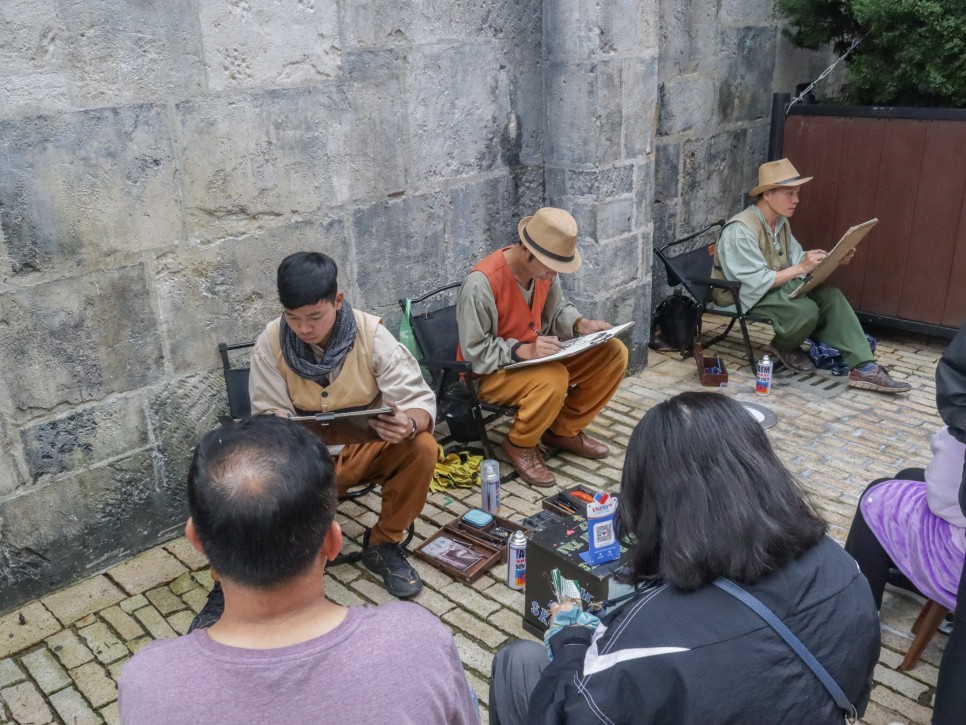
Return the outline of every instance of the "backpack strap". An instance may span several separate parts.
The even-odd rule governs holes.
[[[821,682],[849,722],[853,722],[859,717],[855,707],[835,680],[794,633],[769,608],[753,595],[726,578],[717,578],[713,584],[734,597],[750,608],[778,633],[786,643],[804,662]]]

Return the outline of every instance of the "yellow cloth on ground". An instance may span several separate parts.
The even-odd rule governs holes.
[[[432,481],[429,489],[434,492],[444,491],[451,488],[472,488],[479,485],[481,463],[483,459],[483,455],[475,455],[465,451],[459,451],[446,454],[441,446],[439,446],[438,457]]]

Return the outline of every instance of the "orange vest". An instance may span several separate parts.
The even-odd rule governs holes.
[[[496,305],[498,318],[495,336],[506,339],[511,338],[526,344],[534,341],[541,330],[542,313],[551,284],[551,280],[535,280],[531,304],[528,306],[522,292],[507,263],[503,253],[508,247],[496,251],[479,261],[471,271],[481,272],[487,277]],[[456,360],[463,361],[462,351],[458,346]]]

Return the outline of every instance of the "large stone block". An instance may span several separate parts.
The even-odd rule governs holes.
[[[646,57],[633,59],[625,59],[622,64],[623,122],[623,158],[628,159],[638,158],[653,153],[658,107],[657,92],[658,86],[656,54],[652,53]]]
[[[634,193],[634,220],[633,229],[642,230],[653,223],[653,206],[655,198],[654,187],[655,165],[653,161],[649,161],[635,166]]]
[[[634,54],[646,49],[657,47],[658,22],[655,3],[645,0],[606,0],[598,3],[598,20],[600,28],[600,53]]]
[[[113,398],[101,404],[88,407],[69,415],[48,420],[20,428],[20,434],[31,477],[35,481],[43,475],[60,473],[86,466],[148,444],[148,429],[141,401],[133,397]]]
[[[584,165],[591,169],[597,162],[597,115],[594,110],[597,102],[597,77],[595,64],[575,64],[552,62],[545,65],[546,111],[547,124],[546,129],[545,158],[547,163],[571,167]]]
[[[774,24],[776,20],[776,11],[775,4],[771,2],[763,2],[759,0],[720,0],[719,20],[722,24],[746,26],[751,25],[761,25]]]
[[[628,234],[634,229],[634,214],[635,200],[629,197],[602,201],[598,204],[598,216],[597,229],[598,241],[612,239]]]
[[[716,34],[718,26],[717,3],[683,2],[679,0],[660,0],[659,59],[659,73],[662,81],[667,81],[677,76],[691,73],[712,74],[716,66],[718,47]]]
[[[69,83],[64,72],[65,51],[64,44],[66,36],[54,3],[39,4],[32,0],[8,0],[0,5],[0,74],[4,79],[0,92],[0,117],[65,109],[70,108]]]
[[[600,49],[601,34],[598,16],[598,3],[594,0],[556,0],[552,2],[544,2],[543,17],[543,39],[544,57],[552,61],[565,62],[577,62],[588,61],[594,58]]]
[[[654,191],[655,199],[661,201],[670,201],[676,199],[678,195],[679,172],[681,148],[680,143],[673,143],[663,142],[657,144],[654,171]]]
[[[721,31],[721,44],[722,50],[718,75],[717,106],[719,118],[724,123],[768,118],[771,110],[772,86],[775,64],[775,39],[778,29],[770,27],[757,27],[726,28]]]
[[[6,151],[0,165],[0,223],[13,274],[34,271],[62,274],[64,269],[101,261],[113,255],[173,245],[182,235],[175,164],[171,147],[169,125],[162,109],[152,106],[129,106],[0,122],[0,142]]]
[[[743,174],[747,161],[747,129],[739,129],[720,133],[709,138],[686,142],[683,147],[679,225],[681,229],[694,231],[717,219],[728,218],[746,205],[747,186]]]
[[[18,418],[29,417],[65,404],[76,404],[149,385],[158,380],[163,371],[160,336],[143,264],[74,278],[68,278],[0,294],[0,359],[9,395]]]
[[[622,139],[624,114],[622,80],[622,62],[615,60],[599,62],[596,67],[597,80],[596,101],[593,107],[596,116],[597,144],[595,160],[597,165],[606,165],[616,162],[622,158]],[[591,109],[579,108],[570,109],[573,116],[587,112]]]
[[[509,101],[512,112],[516,114],[518,140],[516,144],[517,152],[513,157],[506,157],[506,163],[513,165],[520,163],[528,165],[543,164],[545,128],[545,111],[544,78],[542,66],[537,62],[516,63],[510,67]]]
[[[28,475],[26,465],[23,461],[21,447],[11,424],[4,416],[0,415],[0,497],[12,492],[19,486],[28,480]]]
[[[499,165],[501,148],[516,141],[511,122],[509,93],[510,75],[504,55],[496,45],[488,44],[417,48],[410,53],[410,71],[407,82],[407,113],[411,130],[410,155],[411,183],[419,190],[436,187],[443,179],[492,171]]]
[[[714,84],[710,77],[689,76],[681,79],[666,81],[660,84],[659,91],[658,134],[663,135],[677,134],[708,127],[712,121],[714,114]]]
[[[259,86],[272,87],[323,81],[341,73],[342,61],[340,51],[338,3],[321,0],[305,0],[295,3],[252,3],[233,0],[207,0],[198,4],[209,88],[216,91],[231,88]]]
[[[512,214],[514,229],[519,220],[525,216],[533,214],[539,208],[546,205],[545,175],[543,166],[516,166],[511,171],[514,183],[514,210]]]
[[[405,189],[400,86],[396,78],[364,82],[349,82],[325,86],[281,89],[229,97],[210,97],[188,101],[176,107],[181,127],[178,142],[185,172],[186,204],[193,237],[206,240],[249,234],[298,220],[324,207],[341,205],[353,200],[384,196]]]
[[[186,516],[186,480],[195,446],[202,436],[219,425],[218,416],[229,412],[223,377],[219,371],[208,370],[203,372],[174,379],[164,385],[150,397],[148,407],[153,429],[158,442],[159,468],[159,489],[173,520]]]
[[[517,230],[518,220],[515,211],[513,180],[508,175],[462,185],[450,191],[451,222],[448,229],[451,243],[446,250],[445,267],[450,281],[461,281],[478,260],[496,248],[514,243],[518,240]]]
[[[357,294],[353,301],[354,306],[383,316],[391,330],[399,317],[398,300],[449,282],[446,269],[440,263],[445,257],[445,218],[450,195],[441,193],[410,195],[356,210],[352,219],[352,237],[355,247],[355,277]]]
[[[254,339],[269,321],[281,313],[275,285],[277,266],[285,256],[298,251],[318,251],[330,255],[339,266],[339,281],[343,289],[351,289],[350,257],[344,221],[338,219],[325,222],[312,220],[276,227],[244,238],[196,248],[183,248],[160,257],[156,264],[156,279],[162,319],[166,322],[166,336],[174,370],[181,374],[218,365],[217,342],[237,342]]]
[[[80,3],[67,0],[57,0],[59,17],[69,30],[67,51],[75,101],[84,105],[105,105],[184,97],[205,90],[205,74],[198,20],[192,0],[143,0],[136,2],[121,0],[90,0]]]
[[[48,593],[53,588],[72,582],[138,551],[168,535],[184,522],[185,510],[173,507],[156,485],[154,461],[150,453],[141,451],[131,456],[51,483],[30,493],[0,502],[0,611]]]

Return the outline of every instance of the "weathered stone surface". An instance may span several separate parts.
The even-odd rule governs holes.
[[[135,252],[172,244],[181,236],[182,224],[176,201],[175,166],[171,149],[169,124],[160,107],[136,105],[0,122],[0,143],[8,150],[0,164],[0,221],[12,275],[33,271],[62,274],[65,267],[99,262],[116,254]]]
[[[391,329],[397,327],[389,322],[399,319],[398,299],[412,296],[418,290],[428,291],[449,281],[445,276],[445,270],[439,266],[440,251],[444,248],[444,219],[449,196],[442,193],[414,195],[355,210],[352,219],[352,237],[356,240],[367,240],[374,252],[367,259],[357,261],[354,273],[355,285],[348,288],[355,293],[351,304],[385,317]],[[388,250],[406,250],[398,256],[384,252]]]
[[[659,61],[661,79],[666,80],[672,77],[689,73],[713,73],[716,62],[718,21],[716,3],[683,3],[678,0],[660,0]]]
[[[729,217],[744,207],[748,187],[736,170],[745,168],[747,131],[741,129],[721,133],[706,139],[685,143],[682,152],[680,211],[679,225],[681,229],[697,230],[712,220]]]
[[[721,0],[720,5],[719,18],[722,23],[733,25],[754,25],[774,23],[776,19],[776,9],[774,4],[757,0]]]
[[[679,143],[664,142],[657,145],[654,169],[654,197],[656,201],[671,201],[676,199],[678,195],[679,172],[681,148]]]
[[[650,160],[635,166],[634,197],[635,204],[634,211],[635,215],[634,228],[639,229],[644,229],[653,223],[654,183],[654,162]]]
[[[595,64],[577,64],[551,62],[545,65],[545,80],[547,115],[545,158],[547,163],[572,166],[589,165],[595,162],[597,150],[596,115],[591,111],[597,107]],[[577,108],[585,112],[576,113]]]
[[[3,689],[0,693],[0,698],[6,703],[15,722],[24,725],[43,725],[50,722],[52,715],[42,696],[35,686],[29,681]]]
[[[70,64],[72,85],[78,102],[87,105],[133,102],[183,96],[203,90],[205,74],[197,18],[192,0],[147,0],[133,4],[122,0],[92,0],[82,3],[58,2],[59,15],[65,27],[70,29],[67,54]]]
[[[410,72],[407,81],[407,111],[412,135],[411,182],[417,190],[437,187],[439,179],[464,176],[493,170],[499,164],[501,146],[510,121],[509,89],[510,79],[505,57],[498,47],[490,44],[468,44],[463,46],[414,48],[409,55]]]
[[[625,59],[622,64],[622,86],[623,104],[622,108],[623,130],[623,157],[627,159],[639,158],[653,153],[656,128],[658,79],[657,74],[658,63],[656,53],[651,51],[646,57],[634,59]]]
[[[722,54],[718,87],[717,108],[720,119],[725,123],[769,118],[772,98],[771,83],[775,65],[775,39],[777,30],[771,26],[762,28],[750,27],[724,29],[721,33]]]
[[[600,32],[600,53],[605,54],[614,53],[619,54],[636,53],[645,48],[655,48],[657,44],[658,16],[654,3],[637,0],[611,0],[597,3]]]
[[[679,133],[704,128],[712,119],[714,111],[714,84],[711,78],[690,76],[679,80],[670,80],[662,83],[659,90],[660,104],[658,123],[658,134],[665,135]]]
[[[209,88],[214,91],[229,88],[261,86],[279,86],[316,82],[336,76],[341,71],[341,63],[338,21],[338,4],[321,0],[307,0],[297,3],[256,3],[210,0],[199,4],[200,19]]]
[[[544,56],[553,61],[569,62],[587,60],[595,56],[600,48],[600,28],[598,20],[598,4],[592,0],[558,0],[550,3],[544,3],[543,34]]]
[[[494,178],[462,185],[453,189],[450,194],[450,206],[452,217],[449,234],[452,240],[445,262],[445,268],[450,280],[459,281],[466,275],[475,262],[496,248],[514,243],[517,238],[517,228],[519,220],[515,212],[517,208],[513,195],[514,190],[512,180],[506,176]]]
[[[42,691],[49,694],[69,685],[71,681],[66,672],[50,651],[42,647],[24,656],[22,662],[35,682],[39,685]]]
[[[192,236],[204,241],[247,234],[289,223],[327,206],[342,205],[353,199],[378,198],[405,188],[399,81],[389,80],[272,90],[260,93],[186,101],[177,107],[181,128],[177,141],[185,170],[186,202]]]
[[[186,569],[179,561],[161,548],[156,548],[122,563],[108,571],[108,575],[126,591],[130,594],[138,594],[153,588],[160,584],[165,583],[184,573]]]
[[[69,582],[158,540],[179,520],[184,520],[183,512],[171,513],[169,503],[156,486],[154,463],[149,453],[138,454],[56,481],[33,492],[0,502],[0,611],[19,601],[44,594],[52,581]]]
[[[511,111],[516,115],[516,138],[512,137],[509,120],[503,130],[504,162],[512,167],[518,164],[537,165],[542,163],[544,146],[545,118],[542,65],[538,62],[523,62],[510,65],[509,94],[509,103]]]
[[[180,528],[187,517],[186,480],[194,447],[201,436],[219,425],[218,416],[229,413],[223,375],[213,370],[201,373],[174,379],[162,387],[149,401],[149,411],[156,436],[159,442],[158,449],[161,459],[160,474],[161,496],[165,504],[165,517],[170,526]]]
[[[632,232],[634,223],[634,198],[622,198],[601,202],[598,206],[597,239],[601,241],[623,236]],[[636,258],[638,249],[634,249],[633,253]],[[625,263],[632,260],[623,259]]]
[[[22,448],[11,424],[4,416],[0,414],[0,496],[10,493],[27,480],[29,475],[21,454]],[[3,386],[0,386],[0,395],[2,395]]]
[[[9,393],[17,411],[30,414],[66,403],[75,404],[152,384],[160,375],[162,366],[160,340],[145,281],[144,268],[141,264],[67,280],[59,280],[35,287],[13,291],[0,296],[0,362],[4,370]],[[39,344],[24,344],[34,340]]]
[[[20,432],[30,473],[35,482],[42,475],[59,473],[84,466],[148,444],[148,429],[141,402],[137,397],[112,398],[103,404],[87,407],[75,413],[22,428]]]
[[[18,113],[62,110],[69,107],[69,87],[64,72],[64,56],[66,35],[57,14],[55,2],[39,4],[31,0],[7,0],[0,11],[0,74],[5,78],[0,90],[0,116],[10,116]]]
[[[56,619],[38,602],[33,602],[0,618],[0,658],[18,652],[39,642],[59,630],[60,626]]]
[[[156,279],[162,319],[171,322],[168,347],[175,372],[188,372],[220,365],[216,343],[254,340],[268,322],[280,314],[276,285],[276,269],[283,258],[297,251],[319,251],[333,256],[340,268],[340,284],[347,284],[349,255],[344,222],[340,219],[325,221],[305,221],[292,223],[259,232],[240,240],[226,240],[220,243],[167,254],[159,258],[156,265]]]

